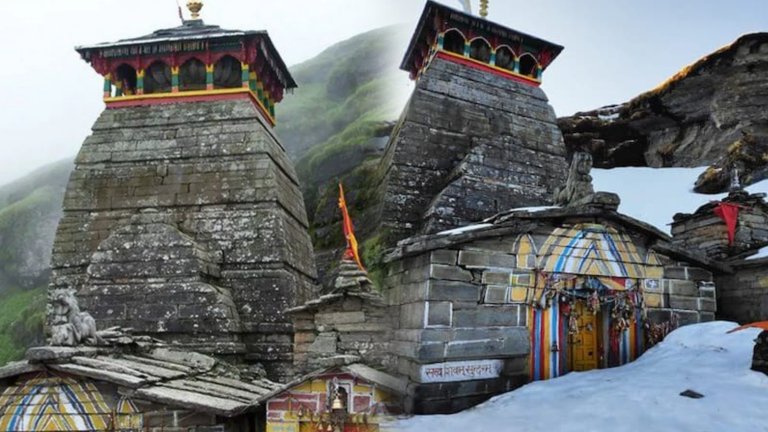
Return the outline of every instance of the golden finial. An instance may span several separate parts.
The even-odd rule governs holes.
[[[489,2],[489,0],[480,0],[480,13],[479,13],[482,18],[487,18],[488,14]]]
[[[189,0],[187,3],[187,7],[191,13],[191,20],[200,20],[200,12],[204,5],[202,0]]]

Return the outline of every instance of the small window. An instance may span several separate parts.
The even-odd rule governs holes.
[[[179,73],[179,87],[181,91],[206,90],[206,67],[204,63],[197,59],[193,58],[184,63],[181,67]]]
[[[484,63],[489,63],[491,56],[491,47],[488,42],[481,38],[477,38],[472,42],[470,50],[470,58],[477,60]]]
[[[231,56],[225,56],[215,64],[214,71],[214,88],[237,88],[242,87],[243,83],[242,76],[242,65],[240,61]]]
[[[463,35],[457,30],[450,30],[445,33],[443,41],[443,49],[447,51],[462,55],[464,55],[465,47],[465,39]]]
[[[531,77],[536,78],[537,63],[535,59],[532,55],[528,54],[524,54],[520,59],[520,68],[519,73],[522,75]]]
[[[510,71],[514,71],[514,53],[509,47],[503,47],[498,49],[496,53],[496,66]]]
[[[144,91],[146,94],[161,93],[169,93],[172,89],[172,74],[170,66],[163,62],[159,61],[153,63],[145,70]]]
[[[127,64],[123,64],[116,69],[115,76],[115,84],[120,84],[123,94],[128,95],[135,94],[137,83],[137,74],[134,68]]]

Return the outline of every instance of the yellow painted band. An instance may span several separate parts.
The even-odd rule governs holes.
[[[249,89],[243,88],[233,88],[231,89],[201,90],[172,93],[158,93],[139,95],[131,95],[116,97],[107,97],[103,99],[105,103],[136,101],[157,99],[180,98],[198,96],[219,95],[242,94],[249,94],[252,98],[259,106],[272,123],[276,125],[276,121],[269,111],[259,99],[255,93]]]
[[[502,68],[467,57],[442,49],[438,51],[449,56],[466,61],[472,62],[479,65],[490,68],[499,72],[518,77],[520,78],[538,83],[541,83],[541,81],[529,76],[524,75],[516,73],[507,69]]]

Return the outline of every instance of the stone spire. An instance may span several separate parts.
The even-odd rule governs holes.
[[[329,291],[329,294],[340,294],[353,292],[356,293],[371,293],[374,291],[372,282],[365,271],[361,270],[355,261],[347,258],[344,258],[336,271],[336,276],[332,286]]]

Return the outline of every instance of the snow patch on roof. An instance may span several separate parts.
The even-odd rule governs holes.
[[[438,233],[438,235],[457,235],[462,234],[468,232],[479,230],[493,226],[493,224],[487,223],[478,224],[470,225],[454,229],[443,231]]]
[[[768,247],[764,247],[758,251],[758,253],[747,258],[745,259],[748,260],[755,260],[764,258],[768,257]]]

